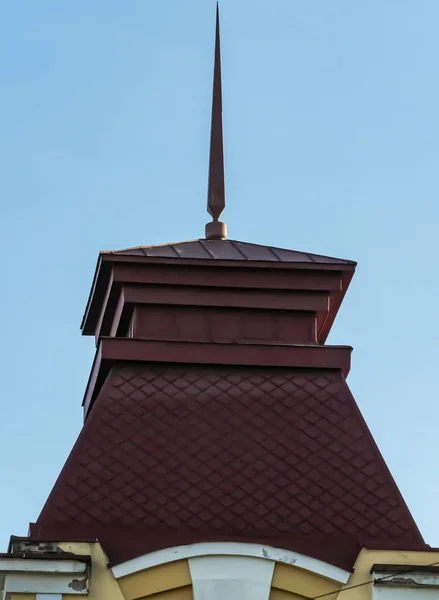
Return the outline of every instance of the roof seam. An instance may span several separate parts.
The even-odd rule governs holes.
[[[222,260],[232,260],[237,261],[244,260],[248,262],[265,261],[288,264],[308,263],[312,265],[326,265],[355,267],[356,262],[337,258],[284,248],[280,248],[269,245],[253,244],[236,240],[227,240],[219,241],[212,245],[204,239],[198,239],[181,242],[174,242],[160,245],[140,246],[113,251],[101,252],[101,256],[135,256],[151,258],[189,259]]]
[[[211,252],[210,251],[204,242],[205,241],[200,239],[199,242],[201,245],[208,253],[214,260],[215,258],[215,257],[213,253]]]
[[[274,248],[275,247],[268,246],[267,247],[272,253],[275,257],[276,257],[277,261],[281,261],[281,259],[280,257],[276,252]]]
[[[234,240],[230,240],[230,241],[238,252],[243,256],[245,260],[249,260],[248,258],[239,247],[239,242],[238,242]]]
[[[169,247],[173,250],[176,255],[176,256],[180,258],[181,256],[181,255],[177,250],[173,244],[169,244]]]

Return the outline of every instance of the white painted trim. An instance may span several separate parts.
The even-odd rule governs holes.
[[[401,586],[391,587],[393,586],[385,587],[373,587],[372,594],[372,600],[436,600],[438,597],[438,589],[435,587],[415,587],[417,586],[410,587],[403,584]]]
[[[22,558],[9,559],[0,559],[0,572],[50,573],[54,572],[59,573],[81,573],[86,572],[88,567],[86,563],[74,560],[49,560]]]
[[[188,559],[191,575],[194,600],[237,600],[269,600],[271,585],[275,562],[261,558],[241,556],[201,556]]]
[[[6,574],[4,585],[4,592],[11,594],[50,594],[55,595],[55,600],[57,594],[84,595],[88,595],[88,587],[77,589],[72,584],[79,579],[77,573],[58,573],[54,572],[41,574],[29,572],[14,572]]]
[[[296,566],[323,576],[340,583],[346,583],[351,573],[325,562],[291,551],[258,544],[230,542],[206,542],[168,548],[150,553],[125,562],[113,567],[112,571],[116,579],[135,573],[148,568],[184,559],[188,559],[201,556],[242,556],[266,559]]]
[[[437,573],[426,572],[421,570],[417,571],[415,566],[407,566],[406,569],[409,572],[401,572],[401,567],[396,568],[393,574],[388,571],[382,572],[378,570],[374,571],[374,586],[379,586],[380,588],[387,589],[391,587],[399,587],[404,589],[411,588],[421,588],[430,587],[439,588],[439,574]]]

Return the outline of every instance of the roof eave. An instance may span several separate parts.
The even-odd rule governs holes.
[[[357,263],[353,261],[348,261],[337,263],[326,262],[296,261],[281,261],[238,259],[218,259],[204,258],[168,257],[156,257],[123,255],[100,253],[100,259],[104,262],[122,262],[142,264],[178,264],[221,267],[271,268],[273,269],[294,270],[298,269],[343,271],[354,272]]]
[[[98,257],[93,279],[88,298],[84,314],[82,319],[80,328],[83,335],[93,335],[95,322],[98,316],[94,314],[96,304],[97,296],[100,297],[105,294],[106,287],[111,271],[109,262],[105,259],[105,255],[101,252]]]
[[[94,335],[94,330],[98,316],[99,308],[106,292],[111,272],[111,265],[116,263],[133,264],[177,265],[210,267],[217,268],[235,268],[258,269],[284,270],[336,271],[344,273],[343,279],[350,282],[357,264],[351,260],[344,263],[290,262],[285,261],[281,262],[252,260],[245,259],[241,260],[232,260],[174,257],[176,258],[118,255],[101,252],[98,258],[93,280],[81,325],[82,335]],[[348,285],[342,291],[339,303],[333,315],[327,321],[329,327],[327,334],[336,315]]]
[[[332,294],[330,308],[328,315],[323,325],[318,333],[318,340],[320,344],[325,344],[325,343],[334,323],[344,298],[351,282],[355,271],[355,265],[351,271],[344,270],[342,277],[342,287],[341,291],[335,294]]]

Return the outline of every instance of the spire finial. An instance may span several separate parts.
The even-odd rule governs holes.
[[[225,224],[220,222],[219,218],[225,207],[224,157],[223,146],[222,101],[221,65],[220,44],[219,8],[217,1],[216,12],[216,31],[214,72],[212,106],[211,136],[210,143],[209,173],[208,190],[207,211],[212,217],[212,221],[206,225],[206,239],[225,239],[227,234],[227,229]]]

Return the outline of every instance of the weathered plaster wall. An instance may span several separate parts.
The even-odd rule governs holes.
[[[108,566],[108,560],[99,543],[60,543],[59,545],[62,550],[77,554],[90,555],[92,558],[92,573],[88,598],[90,600],[125,600],[117,582]],[[63,600],[77,600],[80,596],[72,594],[63,596]]]
[[[126,600],[180,600],[193,600],[192,581],[189,563],[192,559],[184,559],[157,566],[148,568],[120,578],[118,582]],[[267,600],[301,600],[305,597],[311,598],[323,593],[334,592],[334,597],[329,596],[328,600],[335,599],[340,588],[341,584],[317,574],[305,570],[292,565],[275,562],[271,583],[272,589],[267,595]],[[221,560],[220,556],[210,556],[210,561]],[[241,561],[243,557],[233,556],[228,559]],[[267,559],[267,563],[273,563]]]
[[[271,591],[269,600],[303,600],[304,597],[302,595],[298,595],[293,593],[278,589],[272,588]]]
[[[188,560],[180,560],[140,571],[124,577],[118,580],[119,585],[124,595],[125,600],[135,600],[160,594],[160,598],[172,600],[192,600],[192,583]]]
[[[143,596],[135,600],[193,600],[192,586],[189,586],[184,588],[179,588],[172,590],[153,595]]]
[[[354,572],[344,586],[332,580],[289,564],[275,563],[269,600],[301,600],[325,595],[325,600],[373,600],[373,588],[371,584],[352,589],[346,589],[372,580],[370,570],[374,563],[394,564],[427,565],[439,561],[439,552],[416,552],[363,550],[357,560]],[[184,600],[192,600],[191,576],[187,560],[180,560],[175,562],[146,569],[120,579],[119,583],[127,600]]]
[[[275,561],[271,583],[271,588],[268,600],[303,600],[303,598],[315,598],[324,595],[325,600],[372,600],[379,597],[379,589],[371,584],[350,588],[371,581],[372,577],[370,571],[373,564],[431,565],[439,561],[439,552],[378,551],[364,549],[359,554],[354,570],[347,583],[343,585],[324,576],[290,564]],[[88,599],[96,600],[193,600],[193,591],[190,564],[190,559],[183,559],[151,567],[123,576],[116,580],[112,571],[108,566],[108,560],[99,543],[61,543],[60,548],[67,552],[92,556],[92,575]],[[36,600],[36,594],[14,594],[11,600]],[[69,594],[63,596],[63,600],[77,600],[77,595]],[[412,595],[409,589],[400,590],[408,600]],[[215,561],[215,556],[211,556],[211,560]]]
[[[311,572],[287,564],[276,563],[272,581],[272,590],[270,598],[273,600],[273,590],[282,590],[300,596],[310,597],[313,598],[322,594],[333,592],[335,593],[333,597],[335,599],[341,587],[341,584]],[[332,600],[330,595],[327,600]]]
[[[439,561],[439,552],[421,552],[399,551],[380,551],[363,549],[360,553],[357,559],[354,572],[349,579],[343,588],[348,588],[371,580],[372,576],[370,572],[371,567],[375,564],[396,564],[419,565],[430,565]],[[372,600],[373,585],[372,584],[344,591],[340,596],[340,600]]]

